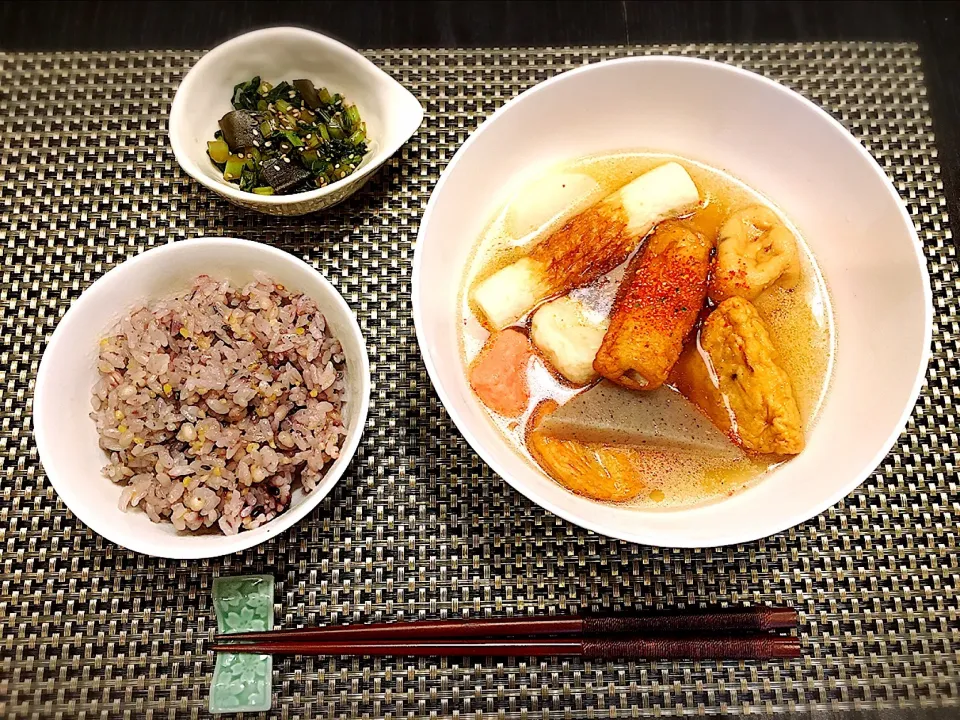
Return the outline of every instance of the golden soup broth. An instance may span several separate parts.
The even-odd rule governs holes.
[[[755,203],[766,205],[782,217],[798,239],[801,261],[801,282],[790,291],[778,287],[765,291],[754,303],[767,325],[785,371],[789,373],[807,436],[815,420],[829,384],[835,338],[828,292],[821,273],[801,234],[779,209],[754,190],[719,170],[676,156],[647,153],[626,153],[586,158],[556,166],[530,182],[537,185],[570,174],[587,175],[601,186],[589,198],[603,197],[666,161],[680,162],[699,188],[703,206],[688,219],[705,235],[715,239],[720,226],[730,213]],[[745,456],[731,461],[679,451],[632,448],[628,450],[645,485],[644,491],[628,504],[651,509],[665,509],[714,501],[739,491],[776,467],[777,461]],[[497,214],[478,241],[464,277],[458,305],[462,317],[460,343],[465,373],[490,334],[479,322],[467,296],[475,283],[524,255],[531,246],[563,222],[548,223],[535,232],[524,233],[515,220],[527,186],[522,186]],[[525,415],[518,419],[488,413],[509,443],[529,462],[537,464],[527,449],[525,434],[530,415],[539,403],[551,399],[561,404],[583,391],[558,380],[541,357],[536,356],[527,370],[532,399]],[[608,314],[626,262],[605,277],[572,293],[598,315]],[[591,203],[585,194],[573,195],[571,205],[579,199],[581,208]],[[528,332],[530,312],[517,324]]]

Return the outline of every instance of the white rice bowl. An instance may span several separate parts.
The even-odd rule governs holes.
[[[46,479],[75,517],[104,538],[133,551],[173,559],[203,559],[245,550],[285,532],[313,511],[347,472],[365,429],[370,397],[370,369],[364,339],[354,313],[336,289],[313,267],[296,256],[264,243],[224,237],[204,237],[158,246],[128,259],[99,278],[74,301],[58,323],[46,347],[38,369],[33,400],[33,432]],[[162,522],[154,522],[148,514],[151,487],[128,490],[133,475],[148,474],[128,464],[136,472],[116,481],[103,475],[105,467],[116,466],[113,450],[106,450],[95,418],[91,419],[92,390],[101,380],[101,341],[112,336],[132,312],[187,293],[198,275],[206,273],[216,282],[228,281],[239,290],[255,280],[257,271],[314,301],[324,321],[325,333],[338,341],[343,355],[343,382],[340,421],[346,434],[342,436],[334,423],[328,428],[339,444],[336,458],[324,461],[322,472],[303,475],[311,460],[302,455],[292,476],[291,497],[287,508],[270,520],[254,520],[280,507],[244,503],[240,511],[241,523],[236,533],[226,534],[219,519],[231,509],[219,502],[216,520],[206,527],[209,494],[192,492],[195,509],[184,502],[183,531],[158,509],[163,507],[158,498],[151,504]],[[243,452],[270,469],[274,459],[265,447],[282,456],[277,436],[283,428],[278,425],[271,449],[268,441]],[[170,403],[179,403],[179,391],[167,398],[162,384],[174,385],[169,376],[161,383],[160,376],[166,368],[155,365],[145,375],[156,374],[161,393]],[[103,435],[120,445],[120,422],[103,418]],[[199,407],[225,427],[228,421],[203,403],[185,403]],[[190,476],[181,499],[192,489],[193,475],[166,475],[182,484]],[[135,446],[138,437],[148,446],[148,436],[136,433],[123,439]],[[170,461],[193,438],[170,447]],[[195,487],[225,493],[229,488],[213,487],[204,480]],[[235,475],[239,475],[239,458],[225,458],[227,469],[237,459]],[[192,511],[204,518],[197,532],[189,528],[198,522]],[[331,457],[324,444],[311,449]],[[322,385],[327,380],[316,375],[311,382]],[[127,424],[124,432],[133,434],[135,425]],[[250,400],[255,415],[259,400]],[[160,470],[177,468],[164,462]],[[243,517],[252,517],[246,530]],[[210,449],[214,456],[225,448]],[[198,416],[193,429],[205,419]]]
[[[100,341],[98,364],[100,378],[93,389],[91,418],[96,422],[102,448],[110,454],[103,474],[124,486],[119,508],[141,507],[153,522],[170,521],[178,531],[200,531],[213,527],[230,534],[260,526],[288,508],[295,482],[309,492],[317,486],[327,465],[337,458],[346,432],[341,416],[345,385],[343,352],[313,300],[259,273],[241,289],[206,275],[198,276],[189,291],[135,310],[123,318],[115,330]]]

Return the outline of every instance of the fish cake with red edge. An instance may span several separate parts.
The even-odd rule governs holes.
[[[472,388],[482,402],[491,410],[507,417],[519,417],[526,409],[531,399],[527,378],[527,367],[533,355],[532,345],[526,334],[514,329],[507,329],[491,334],[469,370],[469,381]]]
[[[480,312],[478,317],[487,328],[500,329],[510,326],[543,300],[585,286],[611,271],[625,261],[658,222],[692,211],[700,202],[699,190],[685,169],[676,162],[668,162],[641,175],[573,218],[534,246],[526,256],[490,275],[473,288],[470,296]]]

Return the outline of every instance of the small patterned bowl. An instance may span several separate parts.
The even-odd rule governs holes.
[[[358,190],[416,131],[422,122],[423,110],[416,98],[395,80],[357,52],[334,40],[314,32],[298,28],[278,27],[247,33],[220,45],[202,57],[183,79],[174,99],[169,120],[169,137],[176,159],[185,172],[202,185],[235,204],[267,214],[293,216],[322,210],[342,201]],[[343,95],[350,103],[355,103],[367,128],[369,150],[360,167],[351,175],[324,188],[287,195],[262,196],[243,191],[222,179],[222,175],[206,154],[206,143],[214,137],[220,118],[232,109],[230,98],[233,86],[257,75],[272,83],[304,77]]]

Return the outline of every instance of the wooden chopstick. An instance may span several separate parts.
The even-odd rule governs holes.
[[[363,656],[528,657],[564,656],[597,659],[676,659],[759,660],[799,658],[801,654],[799,638],[760,634],[726,637],[606,637],[590,638],[433,640],[355,641],[295,641],[287,639],[265,640],[253,643],[213,644],[210,649],[223,652],[282,655]]]
[[[489,637],[595,636],[608,635],[654,633],[661,635],[754,631],[758,632],[795,628],[799,619],[796,609],[780,606],[761,606],[755,607],[649,613],[640,615],[594,616],[540,616],[534,617],[398,622],[288,629],[262,632],[251,632],[216,635],[217,642],[276,640],[297,641],[387,641],[417,639],[459,639]]]

